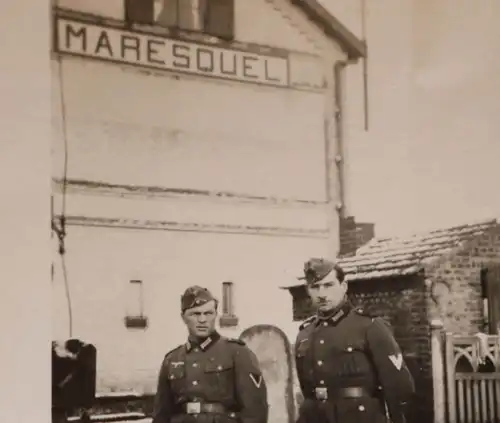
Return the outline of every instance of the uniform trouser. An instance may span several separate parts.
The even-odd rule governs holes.
[[[341,399],[334,401],[320,401],[312,399],[305,399],[300,409],[297,423],[387,423],[385,408],[383,404],[379,399],[371,397],[361,397],[363,398]]]

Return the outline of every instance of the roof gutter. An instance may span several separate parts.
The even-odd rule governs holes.
[[[342,87],[344,70],[349,65],[358,63],[358,59],[348,59],[335,62],[334,69],[334,84],[335,90],[334,101],[335,139],[334,143],[335,147],[335,158],[337,182],[337,202],[336,207],[338,214],[338,224],[340,225],[340,219],[345,216],[345,190],[344,163],[343,157],[344,145],[343,116],[342,117],[343,107],[343,94]],[[327,177],[327,192],[330,197],[331,193],[331,182],[330,177]],[[301,284],[279,287],[282,289],[291,289],[306,285]],[[327,167],[330,155],[328,152],[329,143],[326,141],[326,150]]]
[[[345,68],[351,64],[356,64],[358,60],[356,59],[349,59],[347,60],[337,61],[334,66],[334,81],[335,93],[334,100],[335,122],[335,150],[336,152],[335,161],[337,169],[338,193],[338,198],[337,209],[339,219],[344,218],[346,213],[345,200],[345,178],[344,155],[344,129],[343,110],[344,106],[343,97],[343,76]]]

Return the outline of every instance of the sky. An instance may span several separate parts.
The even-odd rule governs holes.
[[[363,131],[362,73],[360,65],[352,66],[347,77],[346,138],[347,158],[347,211],[359,220],[375,222],[377,236],[397,235],[500,217],[500,128],[500,57],[493,53],[500,50],[500,27],[494,19],[500,14],[500,1],[494,0],[366,0],[366,36],[369,50],[368,69],[369,93],[369,131]],[[322,0],[325,6],[357,35],[361,37],[361,0]]]

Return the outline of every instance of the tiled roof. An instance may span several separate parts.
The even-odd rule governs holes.
[[[339,262],[346,273],[346,280],[372,279],[384,277],[415,274],[427,264],[431,263],[436,259],[460,249],[468,241],[499,225],[496,220],[489,220],[478,223],[452,227],[404,237],[384,238],[376,238],[359,248],[355,256],[342,258]]]

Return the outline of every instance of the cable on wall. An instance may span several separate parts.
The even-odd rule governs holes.
[[[51,225],[53,232],[57,235],[59,243],[59,248],[58,250],[61,260],[66,299],[68,310],[69,336],[71,339],[73,332],[73,314],[71,296],[66,262],[65,258],[66,254],[66,250],[65,239],[67,234],[66,229],[66,208],[67,190],[68,160],[68,141],[67,130],[66,107],[66,101],[64,93],[64,84],[62,58],[58,56],[57,60],[59,73],[58,78],[60,95],[62,135],[64,150],[62,188],[62,203],[61,212],[58,218],[52,213],[52,220]]]

